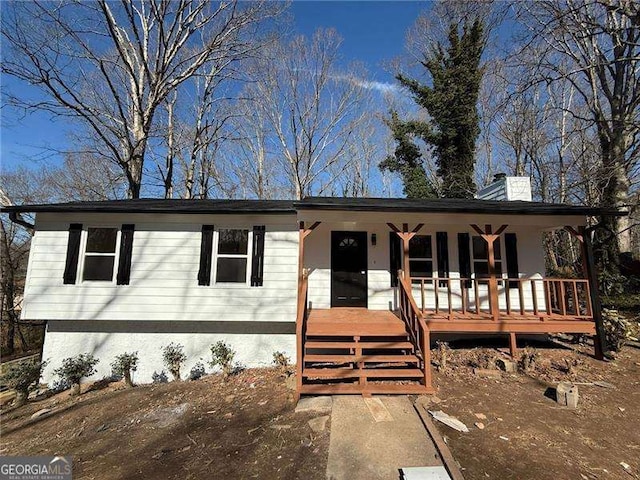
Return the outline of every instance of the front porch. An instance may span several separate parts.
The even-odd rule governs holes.
[[[494,244],[508,226],[504,225],[493,231],[490,224],[482,229],[475,224],[469,225],[487,245],[487,275],[464,276],[446,266],[447,276],[411,276],[409,242],[425,225],[417,224],[412,230],[405,222],[400,229],[391,223],[384,224],[402,240],[395,286],[389,289],[388,308],[382,302],[370,303],[383,290],[376,288],[370,293],[368,306],[354,307],[336,307],[334,300],[334,283],[331,284],[331,306],[324,303],[318,286],[310,298],[309,277],[315,268],[307,269],[305,263],[305,240],[322,222],[314,222],[309,228],[301,221],[300,239],[297,330],[297,395],[332,394],[426,394],[435,392],[431,380],[431,333],[504,334],[512,356],[516,356],[516,338],[517,334],[580,333],[597,336],[600,306],[596,291],[589,240],[583,229],[579,231],[566,227],[580,242],[583,248],[584,279],[544,278],[538,273],[527,275],[520,272],[517,278],[498,273]],[[367,273],[354,267],[356,285],[360,280],[359,273],[363,274],[365,289]],[[380,282],[380,274],[370,269],[368,275]],[[375,235],[371,235],[372,251],[376,248]],[[379,251],[372,253],[374,261],[381,258]],[[595,343],[597,357],[600,353],[598,339]],[[334,229],[327,227],[325,236]],[[328,262],[318,264],[326,267]],[[394,268],[390,259],[389,268]]]

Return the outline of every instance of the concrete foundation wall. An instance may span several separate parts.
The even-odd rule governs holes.
[[[116,356],[125,352],[138,352],[139,359],[137,371],[132,375],[135,383],[150,383],[154,372],[165,370],[170,380],[171,376],[162,361],[162,347],[172,342],[182,344],[187,360],[181,371],[182,379],[187,378],[190,370],[198,361],[203,362],[208,373],[214,370],[207,364],[211,359],[210,346],[220,340],[224,341],[236,351],[235,361],[247,367],[271,366],[273,351],[284,351],[295,363],[295,324],[279,322],[206,322],[201,321],[173,323],[163,322],[117,322],[85,321],[51,321],[48,326],[43,351],[43,359],[51,361],[44,372],[42,381],[51,384],[56,378],[52,373],[61,364],[63,359],[83,353],[90,353],[100,359],[96,374],[89,379],[95,381],[111,374],[110,364]]]

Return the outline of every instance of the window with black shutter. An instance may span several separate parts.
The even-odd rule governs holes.
[[[245,229],[220,229],[218,232],[217,255],[216,260],[216,283],[247,283],[248,248],[249,242],[249,231]]]
[[[425,278],[431,278],[433,275],[433,264],[432,241],[432,235],[415,235],[409,242],[409,253],[410,277]]]
[[[390,272],[390,282],[392,287],[398,286],[398,272],[402,267],[402,262],[401,257],[402,253],[402,241],[400,237],[394,232],[389,232]]]
[[[471,267],[470,244],[470,235],[467,233],[458,233],[458,254],[460,277],[466,279],[465,284],[466,288],[471,288]]]
[[[508,279],[518,279],[519,277],[518,255],[517,250],[517,239],[515,233],[504,233],[505,251],[507,265]],[[509,282],[509,288],[518,288],[518,282]]]
[[[202,228],[200,255],[200,259],[198,277],[198,285],[206,286],[210,285],[211,279],[211,271],[213,248],[213,241],[214,225],[203,225]]]
[[[118,228],[112,227],[89,227],[86,234],[86,238],[82,278],[83,281],[113,281],[118,235]]]
[[[264,254],[265,226],[254,226],[253,231],[252,265],[251,282],[251,286],[263,286]]]
[[[488,244],[486,240],[479,236],[475,236],[472,238],[473,252],[473,261],[475,277],[478,278],[489,278],[488,253]],[[496,277],[501,278],[503,269],[502,268],[501,243],[499,236],[493,244],[494,253],[495,275]]]
[[[63,276],[63,284],[75,284],[76,282],[79,258],[82,229],[82,224],[77,224],[70,224],[67,249],[66,255],[65,268]]]
[[[448,236],[447,232],[436,232],[436,246],[438,277],[441,278],[449,278],[450,271],[449,268],[448,240]],[[440,282],[440,286],[447,286],[447,282],[445,281]]]
[[[121,234],[119,258],[118,266],[117,281],[117,285],[129,285],[131,268],[132,251],[134,231],[135,227],[133,224],[123,224],[121,230]]]

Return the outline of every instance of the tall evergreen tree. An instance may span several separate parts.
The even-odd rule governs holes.
[[[430,197],[435,193],[433,186],[429,184],[420,153],[413,139],[419,139],[433,147],[437,165],[437,174],[442,180],[441,196],[452,198],[473,198],[477,188],[474,181],[475,145],[480,132],[477,104],[483,70],[479,65],[485,42],[483,21],[477,19],[471,25],[464,23],[461,36],[456,22],[450,25],[447,48],[439,42],[431,52],[425,53],[421,62],[432,78],[432,86],[424,85],[415,80],[400,74],[395,78],[410,91],[416,103],[425,109],[430,114],[430,121],[402,121],[394,111],[388,122],[397,144],[395,155],[387,158],[379,165],[381,169],[400,173],[403,179],[405,194],[409,197]]]

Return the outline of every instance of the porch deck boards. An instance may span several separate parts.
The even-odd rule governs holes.
[[[497,321],[485,312],[475,313],[470,312],[460,313],[437,313],[424,312],[427,325],[432,332],[445,333],[554,333],[576,333],[595,334],[595,325],[592,319],[581,316],[575,316],[547,314],[508,314],[502,311]],[[365,308],[332,308],[330,309],[311,309],[307,321],[307,336],[402,336],[407,334],[405,324],[395,312],[384,310],[369,310]]]
[[[309,312],[306,324],[306,336],[359,336],[363,337],[370,336],[402,336],[407,335],[405,324],[394,312],[382,310],[369,310],[365,308],[333,308],[329,309],[313,309]]]

